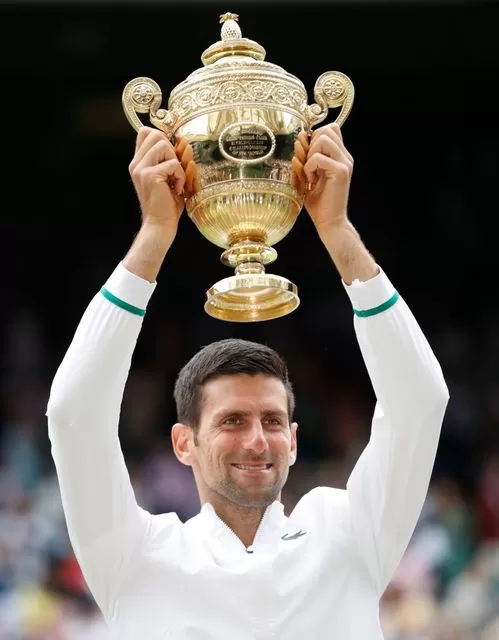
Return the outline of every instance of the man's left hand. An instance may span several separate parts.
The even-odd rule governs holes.
[[[347,207],[350,184],[353,170],[353,158],[344,145],[340,127],[334,123],[322,127],[313,132],[309,143],[304,136],[300,136],[297,141],[297,145],[301,145],[306,153],[305,162],[303,168],[304,177],[311,184],[311,190],[306,192],[304,204],[318,232],[320,237],[326,237],[330,231],[347,220]]]

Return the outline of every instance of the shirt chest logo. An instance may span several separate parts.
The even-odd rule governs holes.
[[[297,539],[305,535],[306,535],[307,532],[300,529],[300,530],[293,534],[285,534],[280,538],[284,541],[296,540]]]

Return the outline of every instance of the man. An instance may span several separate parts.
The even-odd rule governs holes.
[[[183,524],[174,513],[152,516],[137,506],[117,437],[120,404],[142,318],[167,251],[172,244],[183,207],[181,194],[186,174],[173,148],[161,132],[144,127],[139,133],[130,170],[142,209],[142,226],[127,255],[88,307],[53,383],[47,413],[51,440],[71,541],[92,594],[120,640],[302,639],[381,640],[378,603],[410,540],[427,491],[448,394],[439,365],[409,309],[364,246],[347,216],[347,202],[353,162],[343,143],[338,125],[318,129],[306,145],[302,176],[314,185],[306,199],[306,208],[341,277],[354,308],[355,330],[377,398],[370,441],[351,475],[346,490],[319,487],[305,495],[287,518],[279,498],[297,449],[297,425],[292,420],[294,399],[285,364],[272,349],[244,341],[227,340],[203,348],[181,371],[175,387],[179,422],[172,427],[172,440],[177,459],[192,467],[202,505],[200,514]]]

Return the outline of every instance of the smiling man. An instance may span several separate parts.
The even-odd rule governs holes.
[[[175,396],[180,423],[174,425],[172,432],[174,448],[179,459],[192,467],[202,504],[209,504],[223,521],[229,523],[232,531],[246,547],[251,546],[265,509],[278,499],[288,476],[289,468],[295,461],[297,445],[296,436],[297,424],[290,422],[294,408],[294,398],[285,363],[273,350],[265,346],[241,340],[224,340],[205,347],[181,370],[175,388]]]
[[[378,603],[410,540],[427,492],[448,397],[442,371],[410,310],[366,249],[347,216],[347,202],[353,163],[336,124],[316,130],[306,148],[303,176],[314,185],[304,204],[334,264],[353,306],[355,331],[377,398],[370,439],[343,490],[321,486],[304,495],[287,518],[279,498],[297,451],[297,424],[293,421],[294,397],[285,362],[270,347],[232,338],[203,347],[181,370],[174,391],[179,421],[172,427],[172,441],[178,461],[192,467],[202,506],[200,514],[183,524],[174,513],[152,516],[137,505],[119,443],[118,426],[121,402],[143,316],[182,213],[185,174],[172,146],[161,132],[145,127],[139,131],[130,170],[142,211],[142,226],[129,252],[88,306],[53,383],[47,411],[51,441],[71,542],[90,589],[110,626],[121,640],[228,640],[300,640],[304,639],[381,640]]]

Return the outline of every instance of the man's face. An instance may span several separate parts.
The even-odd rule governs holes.
[[[284,385],[278,378],[262,374],[251,375],[240,374],[231,376],[221,376],[205,383],[197,443],[191,446],[193,470],[202,501],[214,502],[221,499],[243,508],[264,508],[280,497],[281,490],[287,479],[290,464],[294,463],[296,456],[296,423],[289,425],[287,392]]]

